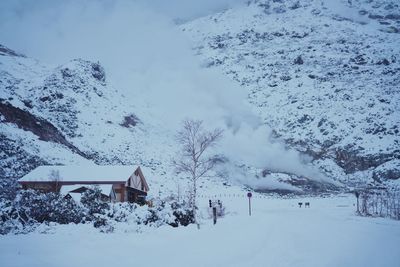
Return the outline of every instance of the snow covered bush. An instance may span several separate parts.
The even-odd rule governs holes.
[[[189,202],[183,201],[178,201],[175,199],[170,197],[163,200],[159,199],[154,201],[154,207],[148,209],[149,213],[146,218],[145,224],[149,224],[153,226],[159,226],[167,224],[173,227],[184,226],[195,223],[195,215]]]
[[[67,198],[57,193],[47,193],[31,190],[20,190],[14,200],[1,199],[0,204],[0,234],[17,233],[27,233],[33,231],[43,224],[50,225],[74,223],[82,223],[91,222],[94,227],[105,233],[113,232],[117,226],[124,228],[123,223],[135,230],[138,226],[157,227],[168,225],[173,227],[186,226],[195,222],[193,213],[190,205],[185,201],[178,201],[173,198],[161,199],[154,199],[151,206],[141,205],[134,203],[117,203],[111,204],[105,200],[99,188],[95,187],[86,191],[82,194],[81,203],[75,201]]]
[[[175,217],[174,222],[170,223],[170,225],[174,227],[178,227],[179,225],[186,226],[190,224],[194,224],[195,223],[193,210],[184,202],[179,202],[175,201],[171,203],[170,203],[172,211],[173,211],[173,216]]]
[[[53,222],[61,224],[76,223],[80,223],[84,215],[84,211],[81,206],[80,206],[71,199],[66,199],[58,193],[44,193],[32,190],[23,190],[18,192],[14,200],[2,200],[0,203],[0,217],[2,223],[0,227],[0,234],[6,234],[10,232],[21,233],[33,230],[37,224]]]
[[[2,199],[0,202],[0,234],[3,235],[12,232],[22,232],[24,227],[23,222],[24,224],[25,220],[26,219],[20,218],[19,214],[15,208],[13,207],[12,202],[8,200]]]
[[[172,211],[170,205],[167,205],[165,201],[163,200],[157,199],[153,201],[153,207],[149,207],[147,213],[144,218],[143,223],[150,226],[159,227],[163,225],[172,223],[173,222],[173,218]]]
[[[109,204],[102,194],[101,189],[97,186],[93,186],[85,191],[82,195],[81,202],[83,206],[86,210],[86,219],[93,222],[93,226],[96,228],[101,228],[101,231],[106,232],[112,232],[113,228],[110,221],[108,214],[110,210],[110,206]]]
[[[14,199],[17,191],[17,183],[15,180],[11,179],[0,178],[0,201],[3,200],[10,200]]]
[[[97,214],[106,214],[110,207],[109,208],[109,203],[105,200],[102,194],[101,190],[98,186],[94,186],[85,191],[82,195],[81,202],[86,209],[89,216],[94,216]]]
[[[138,210],[140,210],[140,206],[134,203],[124,202],[119,202],[121,203],[116,203],[110,206],[110,211],[109,209],[108,215],[110,218],[117,222],[121,222],[138,223],[140,222],[139,218],[140,218],[139,214],[142,213]]]
[[[65,199],[62,195],[55,193],[43,193],[32,190],[21,190],[15,200],[14,207],[29,220],[33,220],[40,223],[45,222],[54,222],[62,224],[75,223],[79,223],[83,215],[83,211],[79,205],[71,199]]]
[[[108,214],[109,218],[117,222],[124,222],[129,224],[146,225],[152,227],[159,227],[163,225],[169,225],[177,228],[179,225],[186,226],[194,222],[194,217],[190,206],[185,202],[181,202],[171,199],[155,199],[152,206],[143,206],[133,203],[116,203],[111,206]]]

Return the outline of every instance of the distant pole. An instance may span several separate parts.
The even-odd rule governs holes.
[[[247,195],[249,202],[249,216],[251,216],[251,201],[252,193],[250,192],[249,191]]]
[[[249,216],[251,216],[251,198],[249,198]]]

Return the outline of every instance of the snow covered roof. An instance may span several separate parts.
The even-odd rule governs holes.
[[[82,187],[89,188],[90,188],[90,185],[84,184],[76,184],[72,185],[62,185],[61,189],[60,190],[60,194],[65,195],[66,195],[69,193],[77,193],[75,192],[70,192]],[[101,184],[99,185],[97,185],[101,191],[103,195],[109,196],[111,192],[113,184]]]
[[[70,192],[79,188],[87,186],[88,185],[80,184],[76,184],[74,185],[63,185],[60,189],[60,194],[65,195],[66,195]]]
[[[74,201],[78,202],[79,203],[81,201],[82,195],[81,193],[68,193]]]
[[[102,166],[98,165],[77,165],[75,166],[40,166],[35,169],[20,179],[19,182],[49,182],[57,180],[60,182],[100,182],[126,182],[130,176],[134,173],[138,166],[126,165],[106,165]]]

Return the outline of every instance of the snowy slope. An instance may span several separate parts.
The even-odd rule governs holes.
[[[303,1],[251,1],[246,5],[186,23],[180,27],[192,40],[195,53],[202,58],[204,66],[217,69],[241,85],[246,92],[254,111],[261,116],[265,124],[274,129],[276,136],[284,140],[290,146],[311,156],[315,164],[329,176],[352,185],[362,181],[396,179],[400,177],[398,161],[400,154],[400,108],[400,96],[399,83],[400,63],[399,6],[396,1],[336,1],[307,0]]]
[[[0,177],[14,181],[39,165],[48,164],[137,164],[147,167],[152,171],[163,161],[169,160],[171,154],[164,151],[168,146],[159,145],[169,136],[165,129],[161,135],[159,128],[153,125],[154,121],[148,121],[148,112],[139,101],[135,102],[121,94],[118,90],[107,83],[105,71],[100,64],[79,59],[73,60],[61,66],[56,67],[42,64],[35,60],[18,54],[7,48],[3,47],[4,52],[0,55],[0,110],[1,160]],[[149,178],[166,174],[163,166],[157,168],[157,175],[147,174]]]
[[[59,66],[47,65],[0,45],[0,145],[1,149],[0,176],[14,181],[38,165],[49,164],[135,164],[149,167],[155,180],[150,182],[153,192],[175,191],[184,181],[174,174],[171,161],[177,147],[173,138],[178,126],[173,124],[183,115],[200,114],[204,117],[215,116],[212,127],[227,122],[224,147],[227,153],[230,173],[223,179],[205,178],[204,188],[218,188],[224,184],[239,184],[263,191],[330,191],[337,186],[325,181],[332,179],[351,186],[373,181],[394,181],[399,178],[399,69],[399,34],[387,27],[397,27],[398,5],[379,5],[354,0],[351,6],[346,0],[334,6],[328,1],[307,0],[303,1],[254,1],[214,15],[197,19],[179,27],[192,40],[195,53],[202,60],[204,69],[211,69],[224,74],[236,83],[245,93],[243,97],[235,91],[230,95],[226,85],[216,78],[197,86],[208,88],[201,92],[191,84],[210,77],[201,75],[188,78],[176,78],[180,73],[168,73],[157,80],[146,93],[147,83],[133,82],[128,95],[109,80],[105,68],[99,63],[76,58]],[[277,140],[283,140],[286,145],[311,157],[313,163],[327,179],[314,179],[314,173],[302,165],[296,153],[286,152]],[[251,122],[243,126],[242,121],[248,119],[247,108],[239,105],[246,95],[251,108],[272,131],[272,140],[267,129],[254,130]],[[240,136],[235,135],[235,126],[229,126],[231,119],[239,121]],[[279,168],[261,169],[259,165],[274,161]],[[151,76],[136,73],[137,79],[155,79]],[[189,102],[195,92],[196,103]],[[296,168],[306,170],[296,174]],[[158,95],[158,90],[168,91]]]
[[[121,90],[108,81],[105,70],[100,64],[80,59],[76,59],[59,66],[51,66],[42,64],[37,61],[13,52],[0,56],[0,68],[2,88],[0,97],[1,129],[2,138],[0,144],[2,148],[1,175],[3,183],[13,182],[37,166],[45,164],[133,164],[147,167],[145,175],[150,185],[151,191],[153,195],[176,193],[178,186],[183,193],[187,190],[187,181],[184,176],[177,176],[171,163],[178,147],[175,138],[177,126],[173,123],[191,112],[203,111],[217,116],[213,111],[221,111],[219,106],[212,106],[220,92],[213,93],[205,98],[206,103],[199,102],[192,109],[186,104],[176,110],[184,114],[175,115],[174,110],[167,106],[160,107],[159,103],[163,101],[162,97],[135,89],[128,96],[123,95]],[[202,190],[223,188],[229,184],[239,185],[239,188],[249,187],[265,191],[276,190],[283,192],[307,192],[332,190],[336,187],[321,181],[312,181],[305,177],[289,174],[268,172],[267,177],[259,177],[259,170],[253,166],[240,166],[238,161],[228,159],[217,173],[224,174],[224,178],[206,178],[201,183]],[[165,102],[176,101],[183,89],[174,90],[170,89],[170,97]],[[231,139],[225,145],[225,149],[230,147],[232,142],[237,144],[240,139]],[[247,144],[241,144],[236,151]],[[208,93],[201,91],[198,95]],[[177,116],[172,119],[167,116]],[[220,122],[217,118],[214,123]],[[298,160],[294,154],[293,159]]]

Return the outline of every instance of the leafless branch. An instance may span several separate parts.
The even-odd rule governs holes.
[[[193,201],[192,206],[195,215],[196,204],[197,180],[204,176],[215,167],[216,163],[215,156],[208,156],[205,154],[211,147],[215,146],[222,136],[223,132],[221,129],[215,129],[212,131],[208,131],[203,128],[203,122],[200,120],[184,120],[182,129],[177,133],[177,140],[181,147],[181,152],[180,159],[173,161],[176,171],[180,173],[188,173],[193,184]]]

